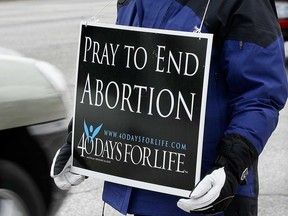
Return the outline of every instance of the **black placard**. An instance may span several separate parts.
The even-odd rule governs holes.
[[[77,173],[123,184],[155,191],[184,196],[188,196],[200,176],[203,134],[212,39],[212,35],[204,34],[99,24],[88,25],[82,22],[80,38],[76,86],[73,144],[73,153],[74,157],[72,171]]]

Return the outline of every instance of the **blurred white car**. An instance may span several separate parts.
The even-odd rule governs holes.
[[[52,159],[58,148],[63,145],[66,139],[67,131],[67,110],[66,102],[70,100],[67,85],[61,72],[54,66],[46,62],[24,57],[20,53],[0,47],[0,149],[0,216],[40,216],[53,215],[61,203],[65,192],[61,191],[55,187],[53,180],[49,176]]]

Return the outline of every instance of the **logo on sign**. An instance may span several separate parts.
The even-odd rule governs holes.
[[[101,129],[103,124],[100,125],[94,129],[93,125],[90,125],[89,128],[89,130],[87,125],[84,119],[84,131],[89,143],[93,142],[92,141],[97,135]]]

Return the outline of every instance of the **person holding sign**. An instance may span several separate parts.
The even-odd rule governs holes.
[[[284,107],[287,97],[287,84],[283,40],[276,16],[274,1],[270,0],[255,1],[247,0],[205,0],[118,0],[118,11],[117,24],[121,25],[173,30],[208,33],[213,34],[212,56],[210,68],[202,162],[202,178],[192,192],[190,198],[186,198],[105,182],[103,193],[103,200],[117,210],[123,214],[144,215],[148,216],[157,215],[200,215],[204,214],[253,216],[257,215],[258,182],[257,167],[258,158],[271,134],[277,126],[279,111]],[[51,171],[51,175],[58,187],[66,189],[83,181],[84,177],[70,173],[69,162],[70,152],[64,149],[71,149],[68,139],[66,145],[56,155]],[[166,73],[167,69],[158,67],[158,73]]]

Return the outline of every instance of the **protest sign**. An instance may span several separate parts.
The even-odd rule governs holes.
[[[72,171],[77,173],[131,186],[160,192],[188,197],[195,184],[200,178],[200,174],[208,79],[212,41],[212,35],[208,34],[130,27],[124,26],[82,23],[80,35],[74,115],[73,152],[74,157]]]

